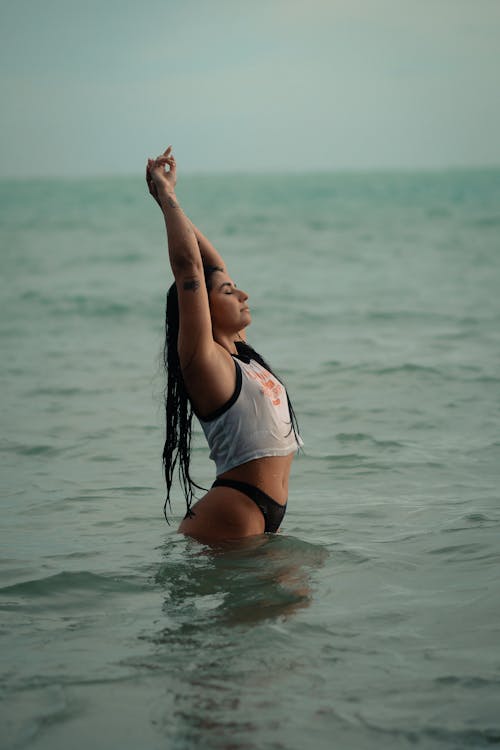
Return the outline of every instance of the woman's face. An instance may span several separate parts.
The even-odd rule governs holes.
[[[250,312],[247,303],[248,295],[236,286],[232,279],[225,272],[217,271],[210,276],[211,288],[209,294],[209,302],[213,328],[218,329],[226,333],[236,333],[250,324],[251,320]]]

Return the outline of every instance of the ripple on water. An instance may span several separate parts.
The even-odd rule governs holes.
[[[0,588],[0,597],[12,598],[15,602],[20,604],[38,599],[45,599],[62,595],[65,600],[70,595],[73,600],[84,592],[93,595],[142,591],[146,585],[131,577],[120,577],[98,574],[87,571],[63,571],[46,577],[27,580],[15,584]]]
[[[367,433],[346,433],[342,432],[335,435],[335,437],[340,443],[361,442],[366,442],[375,446],[383,448],[400,448],[405,447],[405,444],[396,440],[384,440],[378,439]]]
[[[490,551],[487,545],[480,543],[474,543],[470,544],[460,544],[444,546],[429,550],[428,554],[438,556],[442,556],[446,562],[481,561],[494,561],[500,559],[500,553],[495,549]]]
[[[20,456],[30,456],[51,457],[60,455],[64,453],[65,448],[57,448],[52,445],[44,444],[24,444],[5,440],[0,442],[0,451],[7,453],[11,453]]]

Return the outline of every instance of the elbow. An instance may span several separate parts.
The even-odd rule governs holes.
[[[204,273],[203,266],[200,254],[185,252],[179,255],[175,254],[170,258],[172,270],[176,279],[180,276],[196,276]]]
[[[174,274],[178,271],[183,273],[191,269],[203,268],[201,255],[197,243],[189,238],[180,237],[178,238],[169,238],[168,247],[171,266]]]

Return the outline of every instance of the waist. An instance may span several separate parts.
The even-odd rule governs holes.
[[[292,462],[295,454],[293,453],[286,456],[268,456],[252,460],[217,475],[217,479],[226,479],[239,481],[254,485],[273,498],[280,504],[286,503],[288,495],[289,476]]]

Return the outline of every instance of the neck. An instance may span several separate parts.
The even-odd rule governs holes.
[[[214,331],[213,334],[214,340],[231,354],[236,354],[237,350],[235,344],[235,339],[237,338],[237,334],[232,333],[228,334],[225,334]]]

